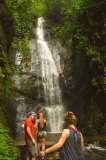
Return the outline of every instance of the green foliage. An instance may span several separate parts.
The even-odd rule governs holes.
[[[84,130],[85,135],[88,137],[96,136],[97,134],[96,130],[91,126],[87,126]]]
[[[0,121],[5,127],[7,125],[7,121],[4,115],[2,110],[2,106],[0,104]]]
[[[52,36],[53,36],[58,39],[58,38],[63,41],[66,42],[66,36],[68,40],[69,37],[70,39],[71,34],[71,30],[69,29],[73,29],[69,26],[72,24],[68,21],[71,20],[71,16],[73,13],[71,9],[72,9],[72,8],[71,4],[72,5],[70,0],[66,3],[64,0],[61,1],[57,0],[59,1],[55,1],[51,0],[53,1],[46,1],[47,9],[46,13],[48,24],[48,28],[50,28]]]
[[[4,160],[16,160],[19,154],[19,152],[17,148],[15,147],[14,142],[10,136],[9,130],[7,129],[0,123],[0,159],[2,160],[6,159]]]
[[[11,111],[13,110],[12,106],[13,105],[9,106],[12,98],[12,85],[11,78],[13,74],[13,67],[11,63],[10,65],[10,57],[11,53],[9,52],[11,48],[11,43],[13,38],[14,32],[14,28],[12,18],[8,11],[8,10],[4,1],[0,2],[0,159],[3,160],[15,160],[17,159],[17,155],[19,154],[15,146],[9,131],[10,127],[10,121],[12,122],[12,126],[14,121],[12,121],[14,116],[13,116]],[[11,116],[12,114],[12,118]],[[11,132],[12,134],[12,131]]]
[[[13,72],[12,66],[9,64],[9,61],[7,57],[6,53],[2,52],[0,58],[0,97],[4,97],[5,100],[5,98],[9,99],[10,98],[11,90],[11,81],[10,77],[12,76]]]
[[[16,36],[20,37],[18,38],[23,38],[26,34],[30,34],[29,33],[32,28],[33,23],[35,16],[34,18],[35,14],[35,13],[33,5],[33,0],[13,0],[15,1],[11,0],[6,0],[8,8],[9,8],[9,10],[14,18],[14,23],[16,31]]]
[[[23,54],[27,54],[24,52],[27,52],[28,48],[28,43],[26,48],[26,39],[28,39],[30,35],[34,21],[36,16],[34,8],[34,4],[33,0],[6,0],[6,3],[8,7],[8,9],[11,15],[14,19],[15,34],[14,39],[12,46],[13,47],[17,50],[20,50],[21,48]]]
[[[34,3],[34,9],[37,15],[37,17],[40,17],[45,15],[46,9],[46,4],[45,0],[35,0]]]
[[[42,16],[44,14],[46,7],[45,9],[45,4],[43,0],[42,1],[36,0],[6,0],[6,3],[8,7],[8,9],[14,19],[15,33],[15,35],[14,40],[12,45],[16,50],[20,50],[20,51],[23,55],[27,55],[29,50],[29,40],[33,26],[34,25],[36,24],[36,17],[38,16]]]

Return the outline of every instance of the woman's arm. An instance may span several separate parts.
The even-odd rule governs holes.
[[[59,140],[56,144],[49,148],[45,150],[45,154],[47,154],[55,151],[62,147],[67,139],[69,135],[67,130],[64,130],[62,133],[62,134]]]

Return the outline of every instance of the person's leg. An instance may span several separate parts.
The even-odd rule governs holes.
[[[42,139],[42,149],[44,152],[45,148],[46,141],[44,136]]]
[[[30,160],[30,158],[28,154],[26,157],[26,160]]]
[[[28,140],[28,145],[30,156],[31,156],[31,160],[36,160],[36,149],[35,144],[33,144],[31,140]]]
[[[45,150],[46,141],[46,137],[45,139],[47,133],[45,132],[47,131],[44,131],[40,132],[40,143],[42,147],[42,150]]]
[[[30,148],[30,144],[29,140],[27,140],[26,145],[26,150],[25,159],[27,160],[31,160]]]
[[[36,160],[37,154],[37,150],[36,145],[33,145],[32,143],[31,151],[31,155],[32,159],[30,160]]]

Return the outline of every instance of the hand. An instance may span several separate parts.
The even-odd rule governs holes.
[[[33,137],[32,140],[33,144],[35,144],[35,139]]]
[[[45,156],[45,152],[44,151],[40,151],[40,155],[44,157]]]

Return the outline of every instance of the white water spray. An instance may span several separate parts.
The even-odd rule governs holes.
[[[34,30],[35,37],[37,37],[37,41],[36,38],[35,38],[30,41],[30,46],[32,58],[32,63],[31,72],[33,72],[40,76],[42,78],[42,82],[44,90],[45,102],[45,108],[47,113],[48,119],[48,121],[50,125],[50,131],[53,132],[60,132],[62,128],[63,117],[63,113],[64,111],[62,103],[61,92],[59,84],[59,75],[60,63],[60,59],[58,58],[58,63],[57,61],[55,64],[55,61],[53,57],[53,53],[52,53],[46,40],[44,34],[45,36],[44,28],[43,23],[44,25],[44,20],[41,16],[40,18],[38,18],[37,28],[35,29]],[[56,53],[55,51],[55,56],[59,57],[58,52]]]

